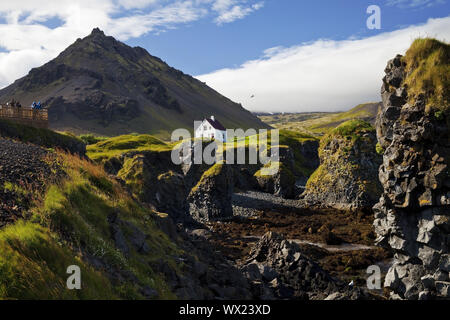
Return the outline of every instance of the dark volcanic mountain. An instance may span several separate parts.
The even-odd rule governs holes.
[[[267,126],[240,105],[235,103],[196,79],[167,65],[164,61],[149,54],[145,49],[138,47],[133,48],[108,36],[98,29],[94,29],[88,37],[79,39],[53,60],[38,68],[32,69],[29,74],[0,91],[0,102],[5,102],[13,97],[24,105],[40,100],[49,108],[50,125],[51,129],[71,131],[77,133],[94,133],[104,135],[114,135],[133,132],[149,133],[167,138],[172,130],[182,127],[193,130],[193,121],[213,115],[229,128],[263,128]]]

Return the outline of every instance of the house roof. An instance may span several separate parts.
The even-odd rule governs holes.
[[[204,119],[207,120],[209,122],[212,127],[218,130],[222,131],[226,131],[225,127],[217,120],[208,119]]]

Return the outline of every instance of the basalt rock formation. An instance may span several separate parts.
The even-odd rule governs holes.
[[[320,163],[318,154],[319,140],[311,136],[286,130],[280,130],[279,135],[279,145],[275,148],[270,149],[271,154],[279,157],[278,163],[268,163],[264,166],[267,167],[275,165],[279,167],[279,170],[269,175],[262,171],[260,166],[254,174],[254,177],[257,183],[257,189],[261,191],[273,194],[277,196],[289,199],[294,199],[301,191],[298,189],[303,188],[311,174],[316,170]]]
[[[250,282],[253,295],[260,299],[297,299],[301,300],[326,299],[330,300],[341,299],[348,300],[363,299],[367,298],[367,294],[363,291],[357,288],[351,288],[347,286],[338,279],[332,277],[316,263],[308,258],[302,251],[299,245],[293,242],[287,240],[282,236],[273,232],[268,232],[254,246],[242,265],[241,270]]]
[[[308,204],[347,210],[366,209],[371,208],[377,201],[381,192],[381,186],[378,181],[377,176],[378,168],[381,162],[381,156],[377,154],[375,130],[369,123],[359,120],[352,120],[342,124],[327,135],[320,142],[319,155],[321,163],[319,167],[311,176],[306,185],[306,190],[300,197]]]
[[[384,149],[383,162],[379,171],[379,177],[384,191],[379,201],[374,208],[376,218],[374,224],[378,243],[391,248],[394,252],[394,264],[387,274],[384,285],[390,289],[393,298],[410,299],[450,298],[450,257],[449,253],[450,237],[450,178],[449,174],[450,148],[450,139],[449,90],[448,75],[450,56],[449,45],[430,39],[420,39],[415,41],[404,57],[399,55],[388,62],[381,92],[383,100],[383,107],[377,118],[377,130],[380,146]],[[436,68],[444,68],[442,72],[438,72]]]
[[[191,191],[187,200],[189,204],[189,212],[194,219],[200,222],[222,219],[232,217],[233,213],[232,206],[232,197],[234,185],[233,178],[233,169],[228,165],[221,163],[217,163],[208,170],[204,172],[200,180],[197,184]]]
[[[281,164],[279,169],[277,173],[273,175],[265,175],[257,173],[256,177],[259,187],[259,189],[265,192],[270,193],[283,198],[292,199],[296,196],[295,179],[291,171]]]

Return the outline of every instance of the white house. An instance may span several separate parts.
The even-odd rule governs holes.
[[[227,142],[227,133],[225,128],[217,119],[216,121],[214,116],[210,116],[212,117],[208,119],[204,119],[200,126],[199,125],[195,131],[195,138],[201,138],[217,140],[223,142]]]

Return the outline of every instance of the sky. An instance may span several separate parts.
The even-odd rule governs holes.
[[[294,0],[28,0],[0,1],[0,87],[4,87],[28,73],[31,68],[37,67],[54,58],[78,38],[87,36],[95,26],[131,46],[141,46],[170,65],[196,77],[221,93],[252,111],[281,112],[339,111],[348,109],[360,103],[380,100],[381,79],[387,60],[405,52],[415,37],[431,36],[450,42],[450,0],[316,0],[312,1]],[[366,10],[374,4],[380,8],[380,29],[369,29],[366,22],[373,13]]]

